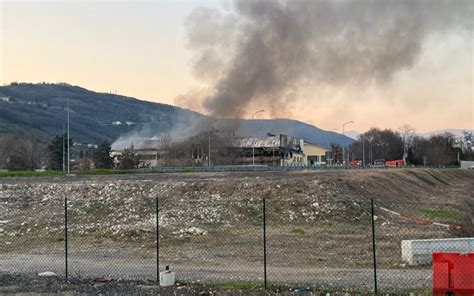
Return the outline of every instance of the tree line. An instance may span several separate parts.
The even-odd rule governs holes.
[[[343,159],[350,160],[361,160],[366,164],[370,164],[379,159],[390,160],[404,159],[409,165],[457,165],[459,160],[474,160],[474,152],[472,148],[472,134],[465,132],[465,139],[470,141],[460,142],[458,138],[449,133],[440,134],[429,137],[423,137],[416,134],[413,128],[405,126],[397,130],[372,128],[359,136],[357,140],[344,150],[337,144],[332,145],[335,163],[340,163]],[[0,134],[0,170],[33,170],[38,169],[65,170],[67,166],[67,149],[71,147],[71,159],[74,159],[74,169],[78,170],[99,169],[111,169],[115,167],[114,160],[111,155],[111,145],[106,141],[99,143],[97,147],[84,150],[75,146],[73,138],[67,141],[67,134],[59,134],[49,142],[38,136],[22,135]],[[213,165],[222,164],[238,164],[239,156],[235,149],[229,148],[229,144],[233,137],[230,133],[212,131],[204,132],[180,142],[176,142],[167,134],[162,135],[160,139],[159,152],[162,165],[203,165],[208,162],[209,148],[212,156],[211,161]],[[133,145],[121,151],[118,169],[129,169],[138,168],[140,161],[140,157]]]
[[[35,136],[0,134],[0,169],[7,170],[32,170],[41,168],[47,155],[46,143],[39,137]]]
[[[424,137],[416,134],[414,129],[408,126],[404,126],[398,130],[384,129],[373,128],[359,136],[357,140],[348,147],[347,152],[349,159],[354,160],[361,160],[368,164],[372,163],[376,160],[380,159],[391,160],[397,160],[404,159],[407,164],[416,165],[459,165],[458,160],[474,160],[474,152],[471,147],[465,145],[460,139],[450,133],[439,134],[428,137]],[[472,135],[466,132],[464,136],[465,140],[472,139]]]
[[[67,141],[67,134],[62,134],[58,135],[49,142],[45,141],[43,137],[28,135],[18,135],[4,134],[0,136],[0,170],[18,171],[22,170],[26,171],[30,170],[45,169],[62,171],[67,169],[67,159],[68,148],[71,147],[70,152],[70,157],[75,159],[74,166],[79,170],[91,168],[99,168],[110,169],[114,167],[113,159],[110,154],[111,150],[111,145],[106,141],[101,142],[96,148],[86,150],[85,152],[81,149],[74,147],[74,141],[72,138]]]

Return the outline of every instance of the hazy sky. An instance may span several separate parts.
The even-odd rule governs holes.
[[[200,79],[193,74],[193,60],[195,53],[187,41],[185,26],[187,17],[198,7],[207,7],[227,11],[231,9],[231,3],[226,0],[204,1],[150,1],[146,2],[128,1],[1,1],[0,28],[0,83],[7,84],[14,81],[23,82],[65,82],[101,92],[112,92],[157,102],[182,105],[205,113],[200,101],[212,92],[214,83]],[[474,127],[474,87],[473,36],[471,31],[460,29],[432,33],[424,40],[420,55],[412,66],[396,72],[392,80],[382,85],[368,85],[364,87],[332,85],[322,83],[306,86],[291,97],[284,100],[287,107],[259,114],[259,118],[286,117],[308,122],[324,129],[341,129],[341,123],[350,120],[356,121],[348,130],[364,131],[373,126],[384,128],[397,128],[405,124],[413,125],[419,132],[452,128],[466,129]],[[273,107],[256,102],[251,104],[245,109],[244,116],[249,117],[253,110],[268,109]]]

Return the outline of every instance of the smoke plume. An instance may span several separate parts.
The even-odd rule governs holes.
[[[298,89],[313,85],[352,85],[363,87],[371,84],[382,85],[390,82],[395,73],[413,66],[422,52],[423,43],[430,34],[453,30],[472,30],[473,1],[469,0],[351,0],[302,0],[260,1],[236,0],[231,11],[199,8],[192,12],[186,22],[188,45],[195,53],[193,73],[212,85],[214,93],[204,98],[203,106],[211,115],[225,117],[239,117],[246,114],[250,105],[282,106]]]

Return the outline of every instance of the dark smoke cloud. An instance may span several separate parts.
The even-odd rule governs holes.
[[[250,104],[281,105],[300,88],[310,85],[354,85],[363,87],[369,84],[384,84],[390,82],[394,74],[415,64],[423,49],[423,42],[429,34],[455,29],[472,30],[473,0],[359,0],[355,1],[335,0],[320,1],[316,0],[260,1],[239,0],[234,2],[233,10],[225,12],[213,9],[198,8],[189,17],[186,24],[189,48],[196,52],[194,74],[208,81],[214,81],[214,94],[204,99],[203,106],[214,116],[243,116]]]

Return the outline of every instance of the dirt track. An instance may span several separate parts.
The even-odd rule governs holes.
[[[373,288],[373,270],[369,268],[339,268],[317,267],[308,268],[290,267],[278,267],[267,265],[267,279],[269,283],[280,284],[287,284],[294,287],[309,285],[314,288],[337,289],[356,289],[369,290]],[[71,268],[70,273],[73,278],[84,275],[88,278],[137,279],[153,281],[156,277],[156,268],[153,258],[146,260],[139,258],[105,258],[96,254],[89,254],[83,257],[71,256],[71,264],[76,268]],[[177,281],[189,283],[263,282],[263,268],[250,264],[246,266],[238,262],[229,261],[227,266],[208,266],[172,265],[173,271],[177,272]],[[0,271],[0,273],[33,273],[55,270],[59,276],[64,276],[64,258],[54,255],[8,254],[0,258],[0,264],[7,267]],[[408,271],[397,269],[380,269],[378,273],[378,288],[391,290],[396,289],[425,289],[430,287],[431,275],[431,269],[421,269]],[[28,261],[28,263],[18,268],[18,263]],[[115,254],[111,257],[118,257],[124,254]],[[162,264],[170,263],[166,261]],[[11,270],[7,266],[12,266]]]
[[[108,276],[126,278],[154,277],[155,239],[155,197],[160,199],[160,255],[163,265],[170,264],[183,279],[190,281],[229,281],[258,279],[262,277],[262,258],[261,197],[267,198],[267,231],[268,273],[269,280],[275,282],[308,283],[314,286],[371,288],[372,282],[372,265],[370,215],[370,199],[374,198],[376,202],[379,281],[380,287],[421,288],[430,286],[430,265],[423,268],[410,268],[400,261],[400,243],[402,239],[456,237],[473,234],[457,233],[432,225],[422,225],[393,216],[379,210],[380,206],[415,215],[439,215],[432,218],[439,222],[469,225],[472,221],[474,182],[474,172],[457,170],[392,169],[384,170],[310,172],[206,173],[82,177],[2,179],[0,187],[0,220],[11,220],[2,227],[1,239],[8,243],[0,246],[0,271],[25,271],[50,269],[62,273],[63,197],[68,196],[69,233],[71,258],[70,271],[84,277]]]

